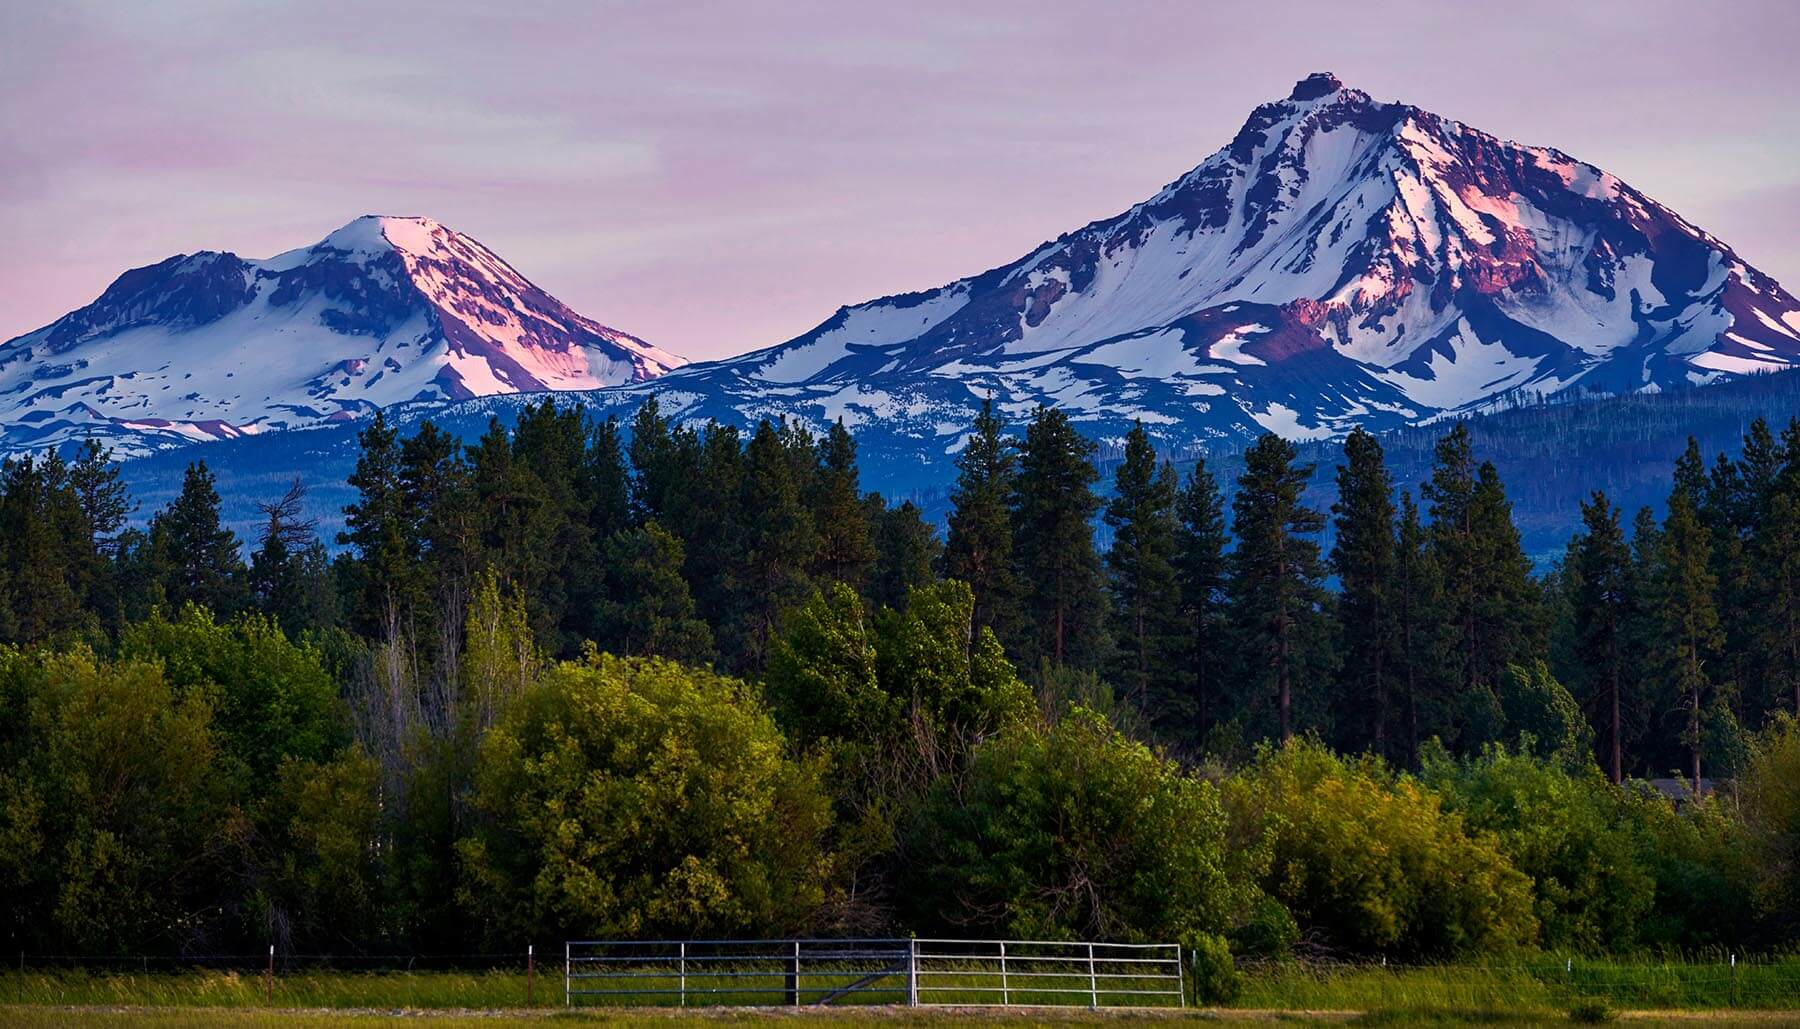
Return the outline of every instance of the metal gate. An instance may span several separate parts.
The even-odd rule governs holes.
[[[907,1003],[909,998],[910,940],[789,939],[783,940],[617,941],[571,941],[565,945],[565,996],[569,1006],[594,1000],[611,1004],[657,1006],[750,1006],[834,1004],[852,997],[859,1003]]]
[[[1004,1006],[1175,1007],[1186,1006],[1180,946],[1172,944],[1127,944],[1084,942],[931,939],[914,941],[914,974],[917,981],[916,1004]]]
[[[785,939],[781,940],[623,941],[570,941],[565,944],[565,1001],[569,1006],[594,1003],[627,1006],[745,1006],[859,1004],[983,1006],[1180,1007],[1186,1003],[1180,946],[1052,941],[917,939]]]

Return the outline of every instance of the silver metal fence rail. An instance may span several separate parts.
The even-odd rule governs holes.
[[[1180,946],[1172,944],[1123,944],[1053,941],[914,939],[786,939],[782,940],[570,941],[565,944],[565,1004],[600,1003],[657,1006],[724,1005],[820,1005],[841,1003],[980,1006],[1185,1007],[1185,987]]]
[[[914,960],[920,1005],[997,1006],[1185,1007],[1185,985],[1180,946],[1172,944],[1129,944],[1053,941],[916,939]]]
[[[863,1003],[906,1003],[909,993],[910,941],[885,939],[786,939],[782,940],[570,941],[565,946],[565,1001],[570,1007],[589,1000],[645,1006],[834,1004],[852,997]]]

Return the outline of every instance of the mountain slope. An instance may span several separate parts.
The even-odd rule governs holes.
[[[1800,364],[1800,302],[1722,243],[1607,172],[1551,149],[1510,143],[1412,106],[1380,102],[1319,73],[1300,82],[1286,99],[1258,107],[1231,143],[1144,203],[1057,239],[1008,265],[939,288],[851,306],[793,341],[731,360],[689,367],[652,387],[688,415],[743,421],[778,412],[863,426],[938,452],[955,447],[978,399],[989,394],[1016,416],[1040,401],[1065,407],[1096,437],[1118,437],[1138,418],[1174,450],[1271,430],[1302,439],[1337,435],[1358,422],[1379,429],[1497,405],[1529,393],[1660,391]],[[615,406],[633,406],[646,389],[626,390]]]
[[[427,219],[365,216],[312,245],[259,262],[216,251],[179,256],[122,274],[96,301],[39,330],[0,344],[0,423],[9,452],[93,436],[111,439],[127,454],[179,441],[225,438],[346,418],[406,400],[456,400],[496,394],[589,389],[649,379],[684,363],[646,342],[583,317],[539,289],[483,245]]]

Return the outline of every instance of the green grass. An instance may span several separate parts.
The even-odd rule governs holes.
[[[426,1021],[467,1022],[471,1012],[506,1012],[481,1024],[572,1019],[600,1024],[701,1024],[718,1021],[806,1019],[820,1025],[900,1024],[1064,1024],[1096,1020],[1083,1010],[1039,1010],[1012,1016],[897,1008],[806,1012],[649,1010],[676,998],[658,995],[588,999],[583,1011],[563,1011],[561,967],[557,965],[535,979],[536,1012],[527,1009],[524,971],[301,971],[278,973],[270,999],[261,973],[206,970],[144,971],[29,970],[0,973],[0,1025],[105,1024],[123,1020],[156,1024],[344,1024],[404,1011],[427,1012]],[[1278,964],[1249,969],[1233,1011],[1168,1013],[1170,1021],[1351,1019],[1367,1025],[1528,1024],[1568,1021],[1570,1011],[1662,1013],[1669,1019],[1710,1011],[1713,1024],[1731,1024],[1731,1012],[1800,1011],[1800,955],[1739,963],[1735,970],[1723,961],[1578,960],[1544,957],[1509,963],[1395,968]],[[779,975],[730,978],[691,975],[689,989],[717,988],[714,1004],[771,1005],[780,994],[741,992],[747,984],[782,989]],[[969,988],[996,985],[993,974],[970,969],[925,981],[954,988],[925,998],[948,1003],[998,998]],[[1086,1005],[1086,996],[1029,993],[1013,980],[1013,1002]],[[810,1002],[858,973],[804,977],[802,999]],[[651,990],[674,987],[674,979],[651,975],[629,982]],[[1024,984],[1085,989],[1085,976]],[[898,996],[843,998],[881,1004]],[[883,985],[904,986],[898,974]]]
[[[1570,966],[1565,959],[1550,957],[1509,964],[1399,968],[1368,967],[1336,968],[1284,964],[1251,972],[1237,1004],[1241,1007],[1375,1011],[1392,1010],[1518,1010],[1565,1013],[1580,1004],[1593,1003],[1617,1010],[1800,1010],[1800,956],[1739,963],[1734,970],[1727,962],[1577,959]]]
[[[115,1006],[218,1008],[274,1006],[281,1008],[467,1009],[526,1008],[527,978],[523,971],[481,971],[373,972],[305,971],[277,973],[271,997],[260,972],[201,970],[130,972],[70,970],[10,972],[0,975],[0,1003],[18,1005]],[[536,1007],[561,1007],[563,998],[560,968],[553,977],[538,976],[535,985]]]
[[[224,1008],[270,1006],[282,1008],[494,1009],[527,1007],[526,975],[521,971],[463,972],[378,972],[306,971],[276,974],[271,994],[261,973],[217,970],[121,971],[52,970],[0,973],[0,1004]],[[689,1006],[777,1006],[785,1002],[786,980],[780,972],[740,971],[727,975],[688,974]],[[579,980],[576,988],[628,991],[576,998],[581,1007],[678,1007],[678,978],[655,971],[620,968],[638,977],[619,981]],[[961,1005],[1000,1001],[1002,982],[997,972],[952,969],[921,975],[921,999],[932,1005]],[[1006,997],[1016,1005],[1087,1007],[1089,1000],[1087,976],[1022,978],[1015,974],[1008,980]],[[904,973],[887,973],[869,985],[881,990],[841,996],[838,1005],[892,1005],[905,1001],[907,983]],[[863,979],[868,970],[805,974],[801,984],[801,1003],[815,1005],[835,990]],[[1118,992],[1133,984],[1102,973],[1097,978],[1102,1005],[1177,1006],[1175,997],[1136,997]],[[562,1008],[563,984],[560,966],[537,976],[534,1007]]]

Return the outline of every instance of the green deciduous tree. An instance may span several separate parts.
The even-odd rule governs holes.
[[[118,643],[124,657],[158,662],[171,687],[207,693],[222,766],[248,778],[257,794],[265,793],[287,757],[324,762],[347,741],[346,713],[338,697],[337,686],[323,664],[321,653],[312,644],[291,642],[267,616],[250,613],[224,623],[206,609],[190,604],[172,618],[158,614],[128,629]]]
[[[816,767],[789,759],[780,732],[749,690],[738,682],[654,659],[621,659],[599,654],[580,664],[564,663],[520,697],[482,743],[474,799],[486,819],[458,847],[471,879],[462,897],[495,938],[584,934],[623,938],[792,933],[803,929],[821,900],[831,861],[822,848],[830,810]]]
[[[1280,748],[1264,745],[1253,767],[1226,784],[1227,805],[1241,835],[1267,834],[1271,860],[1262,880],[1266,890],[1287,905],[1302,929],[1326,945],[1365,954],[1430,957],[1502,952],[1534,943],[1538,929],[1529,879],[1509,863],[1492,836],[1470,832],[1458,815],[1445,811],[1436,792],[1410,777],[1392,774],[1378,758],[1342,759],[1315,743],[1295,740]]]
[[[941,782],[914,827],[907,851],[919,860],[908,872],[906,894],[914,925],[944,926],[944,931],[1041,939],[1169,940],[1224,933],[1236,923],[1255,896],[1247,872],[1254,869],[1253,856],[1228,849],[1226,820],[1215,786],[1184,775],[1178,767],[1116,732],[1101,717],[1079,709],[1050,727],[1021,724],[977,747],[966,782]]]
[[[1477,757],[1458,763],[1440,751],[1425,763],[1424,779],[1443,794],[1445,809],[1460,815],[1471,830],[1492,834],[1509,862],[1532,880],[1541,945],[1552,949],[1596,952],[1610,948],[1629,949],[1639,942],[1639,931],[1654,910],[1657,881],[1648,860],[1650,841],[1630,795],[1606,781],[1584,752],[1582,764],[1574,768],[1512,752],[1492,744]]]
[[[222,871],[216,855],[225,833],[226,778],[217,772],[218,747],[210,726],[216,690],[176,688],[153,660],[102,661],[83,648],[64,653],[0,651],[0,694],[6,715],[0,743],[8,760],[0,771],[0,881],[5,882],[7,932],[19,946],[59,952],[138,953],[173,951],[206,931],[216,912]]]

